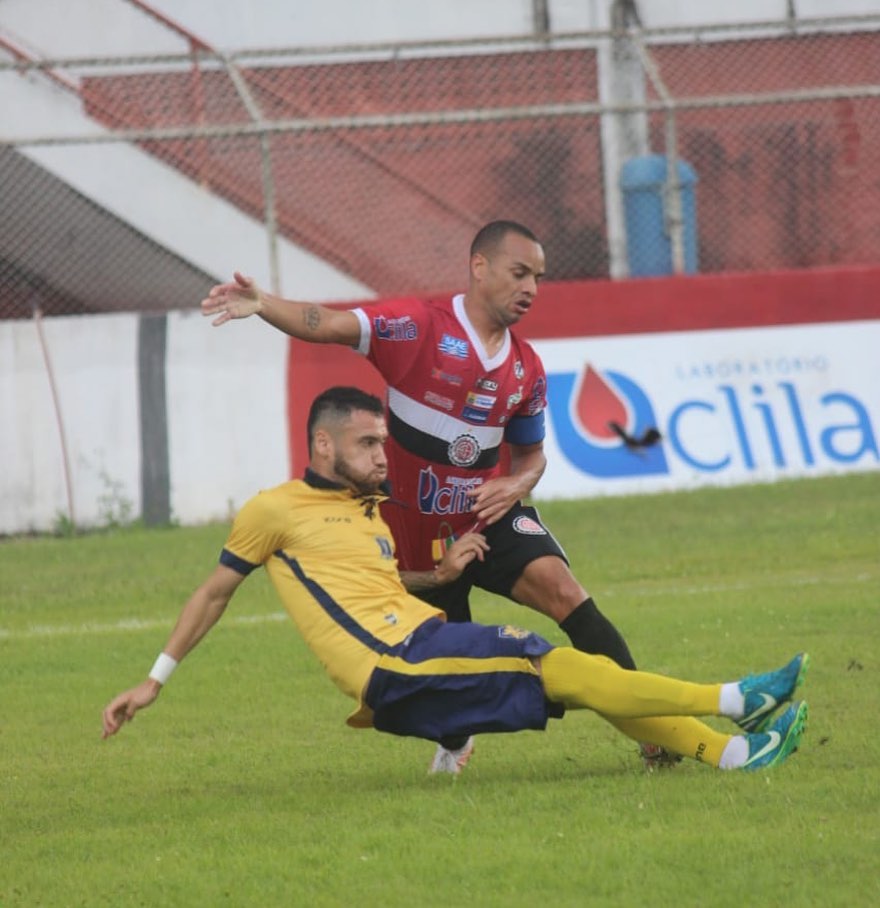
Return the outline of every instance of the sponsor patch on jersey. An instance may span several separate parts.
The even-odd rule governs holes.
[[[467,405],[478,409],[491,410],[497,400],[496,396],[481,394],[472,391],[468,392],[466,401]]]
[[[462,411],[462,418],[474,423],[485,423],[488,421],[489,411],[466,406]]]
[[[472,434],[462,434],[455,438],[448,446],[448,455],[450,462],[456,466],[463,467],[468,467],[473,465],[479,457],[481,452],[481,448],[477,439]]]
[[[520,386],[516,392],[508,396],[506,406],[507,410],[512,409],[522,401],[522,386]]]
[[[453,357],[461,359],[467,358],[469,354],[469,345],[467,340],[448,334],[444,334],[439,342],[438,347],[440,352]]]
[[[432,466],[420,470],[418,493],[419,511],[424,514],[443,515],[456,515],[470,512],[472,508],[471,492],[483,482],[483,477],[442,476],[435,473]],[[444,526],[450,535],[452,531],[447,523],[442,522],[439,529],[441,534],[445,533]]]
[[[448,411],[452,410],[454,406],[454,401],[450,398],[441,395],[429,390],[424,395],[424,401],[435,406]]]
[[[403,316],[399,318],[387,318],[378,315],[373,321],[376,337],[381,340],[394,341],[410,341],[418,338],[418,325],[412,321],[410,316]]]
[[[525,535],[537,536],[540,535],[547,535],[547,531],[535,520],[527,516],[522,515],[515,518],[512,525],[515,532]]]
[[[532,632],[512,625],[504,625],[498,627],[498,634],[499,638],[515,639],[520,640],[528,638]]]
[[[391,541],[384,537],[376,536],[375,539],[379,547],[382,559],[393,559],[394,555],[393,547]]]
[[[477,380],[476,384],[478,388],[488,391],[498,391],[498,382],[484,377]]]
[[[453,373],[446,372],[434,366],[431,371],[431,375],[432,379],[445,382],[455,386],[459,386],[463,384],[463,377]]]

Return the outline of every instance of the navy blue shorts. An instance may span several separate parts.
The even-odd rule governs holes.
[[[489,626],[477,624],[449,624],[439,619],[431,619],[421,626],[405,641],[382,656],[369,681],[364,700],[373,711],[373,725],[379,730],[403,736],[414,736],[436,741],[443,738],[493,732],[509,732],[528,729],[544,730],[549,718],[563,715],[560,706],[547,702],[539,673],[531,660],[555,648],[537,634],[510,626]]]

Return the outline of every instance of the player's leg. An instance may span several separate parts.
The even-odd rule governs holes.
[[[713,729],[695,717],[684,716],[668,717],[628,718],[610,717],[603,714],[603,718],[628,737],[638,742],[648,742],[661,748],[670,753],[691,757],[714,766],[719,765],[723,754],[730,741],[732,736]]]
[[[623,671],[606,660],[568,649],[553,647],[537,635],[514,628],[464,624],[452,625],[437,621],[425,623],[406,643],[381,656],[364,694],[377,729],[395,734],[420,736],[435,740],[445,735],[542,729],[560,704],[626,714],[662,709],[704,711],[717,715],[744,716],[744,708],[725,696],[725,689],[733,686],[746,702],[751,694],[761,698],[785,694],[780,676],[785,670],[727,685],[704,685]],[[796,749],[806,724],[806,703],[792,704],[763,732],[729,736],[719,755],[712,751],[711,762],[722,768],[760,769],[782,761]],[[697,758],[709,763],[710,750],[690,750]],[[682,735],[669,742],[686,750]]]
[[[699,684],[648,672],[623,670],[607,657],[595,656],[566,647],[558,647],[541,659],[541,669],[548,698],[570,709],[587,708],[609,717],[623,718],[686,716],[720,716],[722,684]]]
[[[808,711],[806,702],[791,704],[759,732],[747,732],[731,735],[718,732],[694,717],[672,717],[625,719],[603,717],[623,733],[637,741],[652,741],[672,753],[677,753],[722,769],[741,769],[754,770],[775,765],[783,761],[796,750],[805,731]]]
[[[574,576],[565,561],[552,555],[544,555],[527,562],[511,588],[511,598],[553,618],[568,637],[575,648],[583,652],[610,657],[624,669],[636,669],[636,664],[624,638],[611,621],[599,611],[593,599]]]
[[[806,725],[806,704],[792,705],[767,726],[772,708],[790,701],[797,687],[802,683],[808,662],[807,654],[800,654],[785,666],[775,671],[724,684],[699,684],[650,673],[622,670],[608,658],[591,656],[568,648],[558,648],[541,658],[542,677],[548,698],[569,708],[589,708],[601,714],[624,733],[637,740],[654,742],[674,752],[725,768],[757,768],[779,762],[795,749]],[[691,717],[711,715],[730,717],[745,729],[756,729],[753,719],[758,711],[764,719],[763,731],[736,735],[724,735]]]
[[[624,668],[635,669],[635,662],[623,637],[617,629],[598,609],[587,591],[572,574],[564,550],[542,522],[536,509],[518,503],[499,520],[484,531],[490,546],[490,551],[485,561],[475,566],[472,574],[474,585],[504,596],[538,611],[554,620],[566,634],[575,648],[584,652],[608,656]]]
[[[636,665],[624,638],[610,620],[600,612],[592,598],[571,572],[563,549],[543,524],[536,509],[517,504],[500,521],[485,530],[491,548],[487,561],[473,566],[472,575],[474,584],[537,610],[556,621],[576,649],[591,654],[608,656],[624,669],[635,669]],[[640,753],[647,769],[672,765],[680,758],[647,741],[640,743]]]
[[[469,598],[471,584],[466,570],[456,581],[436,589],[419,591],[415,593],[418,597],[444,611],[449,623],[462,623],[471,621]],[[430,774],[442,773],[459,774],[469,761],[474,752],[474,737],[466,735],[445,736],[439,741],[428,770]]]

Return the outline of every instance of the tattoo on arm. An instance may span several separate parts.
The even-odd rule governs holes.
[[[321,315],[319,307],[315,306],[311,306],[303,311],[303,320],[307,330],[314,332],[318,329],[321,321]]]
[[[424,590],[435,588],[440,585],[435,571],[401,571],[400,575],[404,586],[408,592],[413,593]]]

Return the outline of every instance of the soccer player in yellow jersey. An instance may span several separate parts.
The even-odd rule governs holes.
[[[312,404],[308,425],[310,464],[305,476],[259,494],[246,503],[237,516],[216,568],[186,603],[166,645],[145,681],[112,699],[103,712],[103,737],[108,737],[155,699],[177,665],[218,621],[238,586],[253,569],[264,565],[286,610],[337,686],[358,704],[348,724],[437,741],[447,736],[545,728],[549,718],[561,716],[566,709],[593,709],[629,736],[721,768],[758,769],[781,762],[797,748],[806,724],[807,703],[789,703],[807,668],[807,654],[800,654],[779,670],[724,684],[699,684],[621,668],[607,658],[555,646],[535,634],[515,627],[446,622],[442,611],[407,593],[397,569],[391,532],[378,512],[388,469],[383,446],[387,435],[382,401],[357,389],[336,387],[321,394]],[[474,559],[483,559],[488,544],[481,534],[467,534],[452,545],[436,569],[444,582],[455,578]],[[694,717],[724,715],[738,724],[735,735],[716,731]]]

